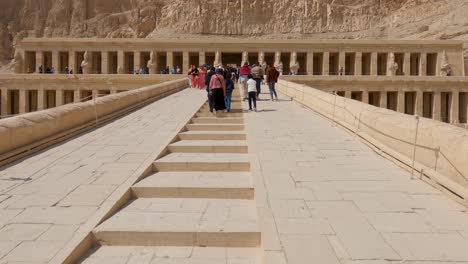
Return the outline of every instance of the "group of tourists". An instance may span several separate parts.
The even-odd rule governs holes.
[[[210,112],[215,113],[220,111],[231,112],[231,103],[232,93],[235,87],[235,83],[239,82],[243,99],[249,103],[249,111],[257,111],[257,102],[260,98],[262,82],[268,84],[271,98],[271,101],[279,100],[277,94],[275,87],[281,73],[276,68],[268,64],[264,65],[258,64],[249,65],[249,63],[245,63],[241,68],[221,65],[217,67],[206,65],[199,67],[191,65],[188,71],[188,78],[191,87],[197,89],[206,89],[208,95]]]
[[[276,84],[281,73],[273,66],[267,64],[263,66],[259,63],[250,66],[247,62],[240,68],[239,73],[240,77],[239,78],[241,88],[243,92],[244,100],[248,100],[249,104],[249,110],[253,110],[256,111],[257,105],[257,100],[260,100],[261,91],[261,87],[262,83],[268,84],[271,100],[271,101],[278,100],[276,89]]]
[[[234,67],[229,67],[219,66],[217,67],[206,65],[199,67],[192,65],[188,72],[188,77],[191,88],[202,89],[207,89],[210,112],[215,113],[224,111],[225,112],[231,112],[231,103],[232,93],[235,87],[235,84],[237,80],[237,69]]]

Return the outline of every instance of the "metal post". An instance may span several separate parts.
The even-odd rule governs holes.
[[[359,132],[360,128],[361,119],[362,115],[362,112],[360,112],[358,121],[358,125],[356,133]]]
[[[96,98],[98,96],[94,97],[93,102],[94,100],[94,106],[95,118],[95,122],[97,126],[98,124],[98,117],[97,113]]]
[[[336,91],[333,91],[334,99],[333,111],[332,120],[333,120],[332,125],[333,126],[336,121],[335,119],[336,107],[336,102],[337,96],[336,98],[337,94]]]
[[[419,123],[420,119],[418,115],[415,116],[416,120],[416,128],[414,140],[413,154],[412,167],[411,175],[411,179],[413,179],[415,167],[415,160],[416,156],[417,142],[419,126]]]
[[[436,157],[435,164],[434,166],[434,170],[437,171],[438,160],[440,155],[440,148],[439,146],[436,150],[436,155],[435,153]]]

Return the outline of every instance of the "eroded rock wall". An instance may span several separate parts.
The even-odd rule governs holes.
[[[12,58],[15,43],[25,37],[135,37],[145,38],[164,37],[216,37],[223,36],[263,38],[437,38],[468,38],[468,18],[466,14],[468,10],[468,1],[464,0],[189,0],[7,0],[1,0],[0,5],[0,59],[7,61]]]

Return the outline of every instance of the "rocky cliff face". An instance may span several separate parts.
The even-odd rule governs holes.
[[[124,37],[154,38],[159,37],[183,38],[192,37],[242,37],[265,38],[391,38],[468,39],[468,1],[464,0],[188,0],[1,0],[0,5],[0,59],[7,61],[12,58],[15,43],[25,37],[101,37],[105,38]]]

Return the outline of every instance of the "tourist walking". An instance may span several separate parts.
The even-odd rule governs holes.
[[[225,81],[226,85],[225,100],[226,112],[230,112],[231,108],[231,103],[232,93],[235,87],[234,84],[235,77],[231,72],[227,72],[226,80]]]
[[[210,80],[210,92],[212,96],[213,104],[213,110],[216,112],[226,110],[224,97],[226,90],[226,85],[225,80],[223,75],[224,73],[223,69],[216,69],[215,74],[213,74]]]
[[[250,75],[251,71],[249,66],[248,63],[246,63],[240,68],[239,73],[239,79],[242,95],[244,100],[248,100],[248,93],[247,86],[248,76]]]
[[[204,65],[200,67],[198,73],[198,85],[199,89],[201,89],[205,88],[205,83],[206,69],[206,65]]]
[[[205,77],[205,85],[208,97],[209,106],[210,112],[213,112],[214,105],[213,98],[212,94],[210,90],[210,82],[212,77],[215,73],[215,68],[212,66],[208,66],[209,71],[208,69],[207,73]]]
[[[251,73],[253,77],[253,78],[256,82],[257,98],[255,99],[259,100],[260,99],[261,89],[261,85],[263,81],[264,77],[264,72],[261,66],[259,64],[257,65],[256,65],[252,68]]]
[[[276,68],[269,65],[267,66],[266,75],[266,81],[268,85],[270,93],[271,99],[273,102],[275,97],[277,102],[278,98],[277,93],[275,87],[278,80],[278,78],[280,74]]]
[[[190,72],[190,73],[192,81],[191,80],[192,86],[192,88],[197,88],[199,87],[198,82],[199,73],[198,68],[194,65],[193,64]]]
[[[248,77],[247,85],[248,89],[248,94],[249,110],[252,111],[257,111],[257,104],[256,106],[257,100],[257,84],[256,80],[254,80],[252,75],[250,74]],[[252,107],[253,105],[253,109]]]

